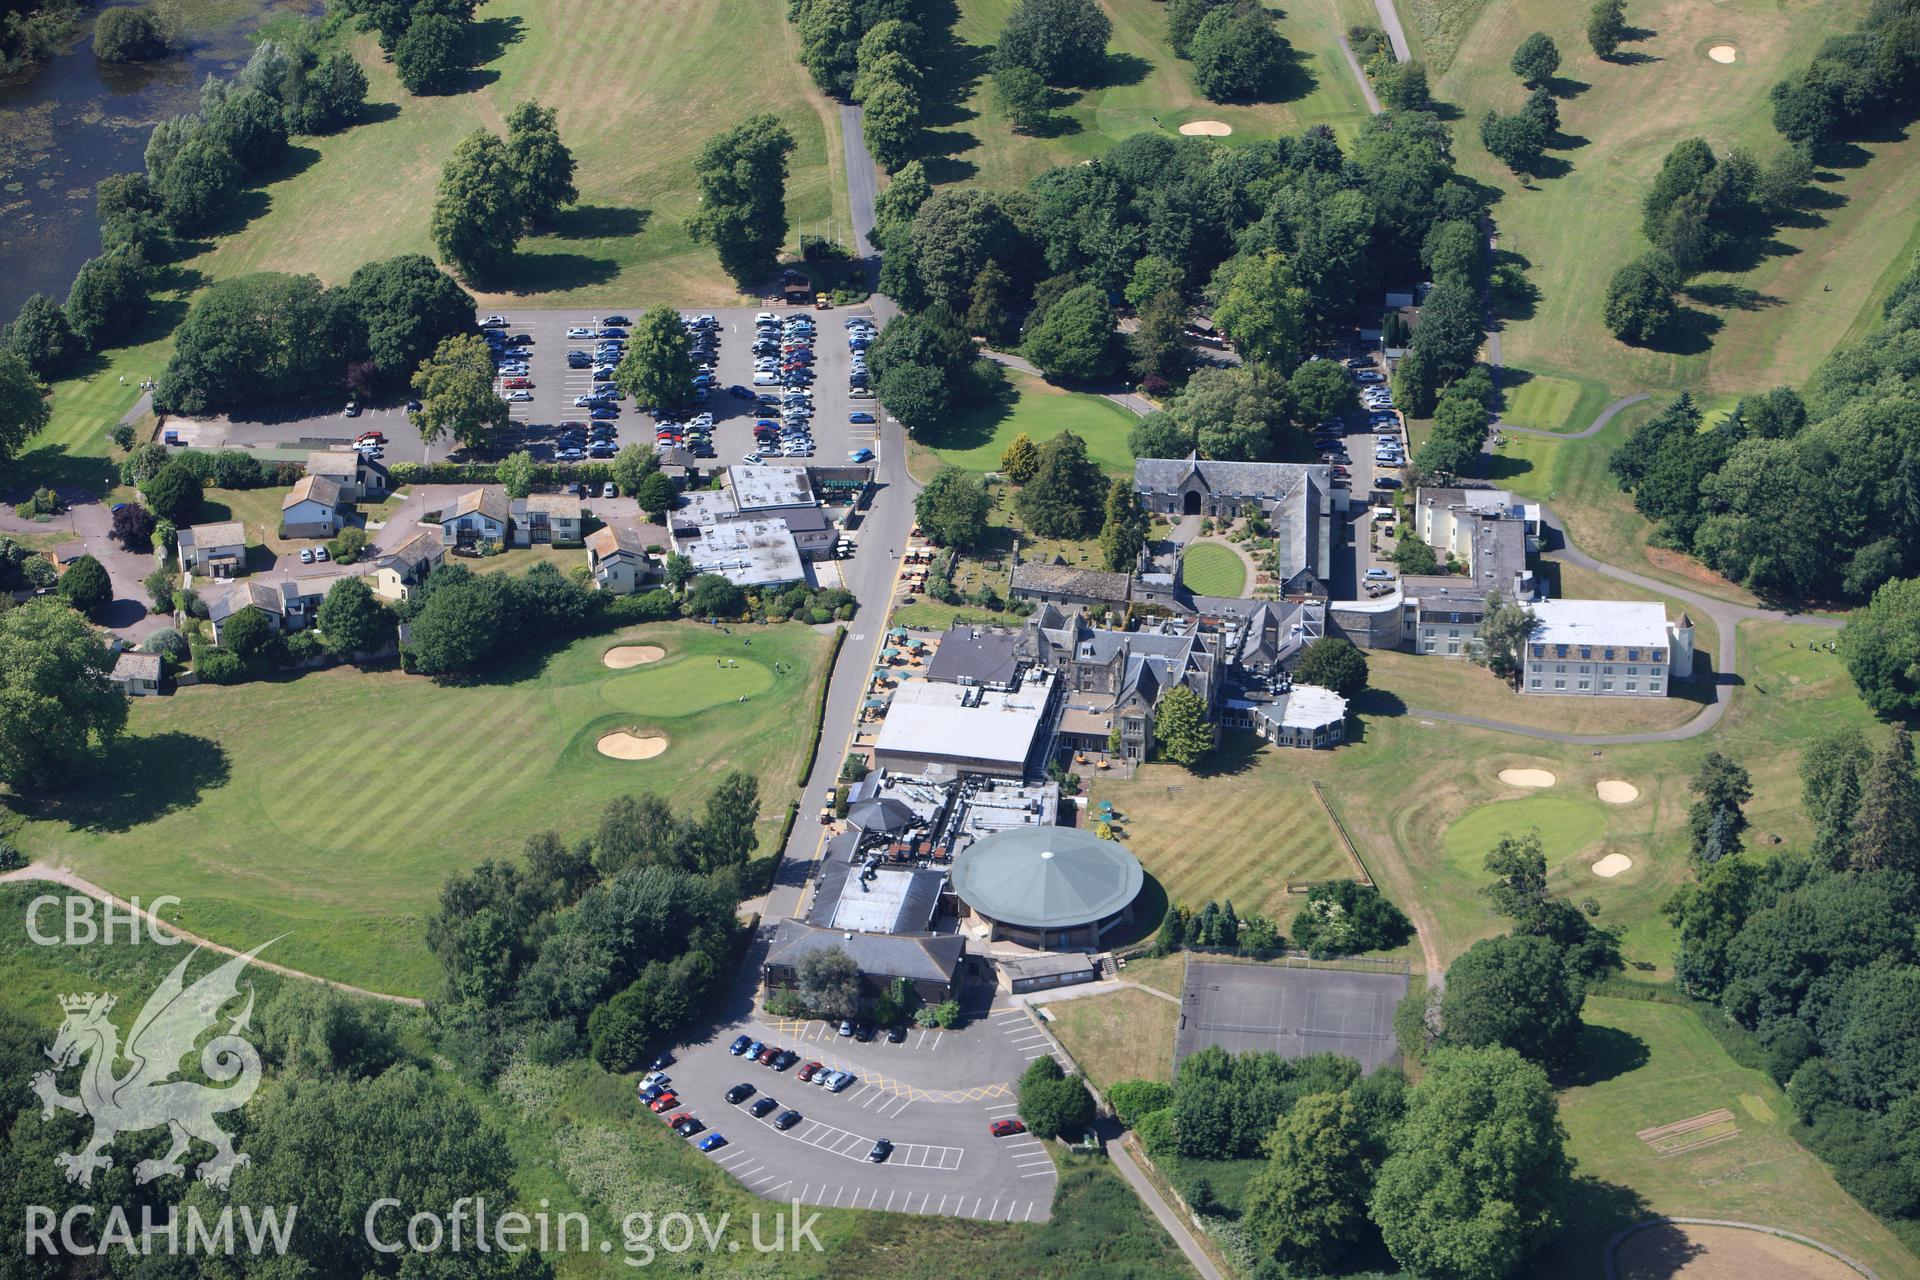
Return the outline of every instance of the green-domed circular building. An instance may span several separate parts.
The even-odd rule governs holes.
[[[1005,941],[1042,949],[1098,948],[1105,932],[1132,919],[1132,908],[1145,879],[1140,863],[1123,845],[1074,828],[1048,826],[1013,829],[979,840],[956,856],[951,873],[952,888],[963,903],[990,926],[989,941]]]

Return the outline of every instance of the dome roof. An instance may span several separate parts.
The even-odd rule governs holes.
[[[1144,876],[1138,860],[1122,845],[1071,827],[1029,827],[1006,831],[977,842],[956,856],[951,875],[954,890],[972,909],[997,922],[1033,928],[1066,928],[1096,922],[1127,907],[1140,892]]]

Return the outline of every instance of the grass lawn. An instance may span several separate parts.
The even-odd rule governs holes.
[[[1182,555],[1180,570],[1182,580],[1191,592],[1198,595],[1239,598],[1245,588],[1247,575],[1245,563],[1234,549],[1226,545],[1201,541],[1189,545]]]
[[[1260,913],[1285,922],[1300,899],[1287,894],[1287,882],[1350,878],[1351,868],[1332,825],[1295,764],[1312,753],[1271,747],[1246,734],[1227,734],[1208,774],[1196,776],[1177,766],[1152,764],[1141,767],[1131,780],[1102,774],[1087,774],[1090,802],[1111,801],[1119,816],[1117,835],[1161,884],[1169,901],[1197,910],[1208,901],[1232,901],[1240,914]],[[1195,814],[1209,815],[1205,824],[1194,824]]]
[[[1867,0],[1784,6],[1772,0],[1729,0],[1705,6],[1685,0],[1645,0],[1634,5],[1629,22],[1652,33],[1625,46],[1629,62],[1601,62],[1584,41],[1586,6],[1534,0],[1487,6],[1483,0],[1412,0],[1409,25],[1424,30],[1429,65],[1449,69],[1435,82],[1436,97],[1457,107],[1455,152],[1463,173],[1501,193],[1493,209],[1502,255],[1518,255],[1540,297],[1509,310],[1503,338],[1504,360],[1520,370],[1608,388],[1615,395],[1643,389],[1738,392],[1800,382],[1826,352],[1860,331],[1909,255],[1920,216],[1920,141],[1908,130],[1890,129],[1882,139],[1837,148],[1819,169],[1814,206],[1746,256],[1696,278],[1684,299],[1687,321],[1665,350],[1628,347],[1606,333],[1600,306],[1611,271],[1648,247],[1639,229],[1641,201],[1669,148],[1686,137],[1703,136],[1718,153],[1745,145],[1764,160],[1784,146],[1772,125],[1766,91],[1786,73],[1804,65],[1824,39],[1854,28]],[[1560,49],[1561,140],[1549,155],[1554,169],[1530,187],[1522,185],[1478,142],[1478,122],[1487,110],[1515,111],[1526,93],[1507,66],[1514,47],[1535,29],[1552,36]],[[1735,65],[1713,63],[1705,49],[1724,40],[1740,49]]]
[[[478,36],[489,55],[469,92],[435,97],[407,96],[371,36],[353,36],[351,46],[368,71],[373,119],[332,137],[299,139],[278,178],[239,200],[235,228],[189,265],[213,279],[262,270],[310,272],[335,285],[366,261],[412,251],[432,254],[428,220],[442,167],[460,140],[478,127],[503,132],[506,112],[527,97],[559,109],[559,128],[578,163],[579,204],[558,214],[551,229],[523,241],[504,278],[479,295],[482,304],[722,304],[738,300],[710,248],[693,244],[683,226],[698,204],[692,164],[705,139],[760,111],[777,114],[797,141],[786,192],[792,250],[803,232],[851,240],[837,109],[816,91],[795,57],[796,41],[779,0],[739,0],[720,6],[689,0],[635,0],[611,23],[591,0],[494,0],[478,15]]]
[[[1584,1082],[1561,1093],[1560,1117],[1568,1132],[1568,1153],[1577,1158],[1584,1212],[1569,1215],[1567,1233],[1540,1263],[1544,1275],[1598,1275],[1604,1242],[1619,1227],[1653,1214],[1727,1219],[1783,1228],[1812,1237],[1872,1266],[1883,1276],[1914,1275],[1916,1260],[1891,1233],[1839,1187],[1826,1167],[1794,1140],[1787,1127],[1793,1111],[1786,1097],[1765,1073],[1740,1067],[1713,1039],[1691,1009],[1664,1003],[1597,997],[1587,999],[1581,1054]],[[1731,1110],[1738,1135],[1692,1151],[1662,1155],[1635,1136],[1640,1131],[1722,1109]]]
[[[1368,115],[1360,89],[1339,50],[1338,38],[1348,25],[1371,18],[1365,0],[1299,0],[1273,12],[1297,57],[1275,102],[1229,106],[1206,101],[1193,87],[1190,67],[1167,48],[1165,6],[1157,0],[1101,0],[1113,26],[1105,74],[1098,86],[1055,93],[1057,125],[1040,136],[1018,135],[993,102],[987,57],[1013,6],[1013,0],[959,0],[957,75],[964,82],[956,95],[966,99],[962,110],[934,114],[927,168],[934,182],[971,181],[998,189],[1018,187],[1045,169],[1098,157],[1120,140],[1142,131],[1176,132],[1180,124],[1199,119],[1225,121],[1234,131],[1227,144],[1296,134],[1313,125],[1327,125],[1346,140]]]
[[[1126,437],[1138,420],[1134,414],[1099,395],[1068,391],[1029,374],[1008,370],[1008,394],[995,404],[956,415],[939,429],[909,443],[909,470],[924,483],[940,465],[953,465],[978,475],[998,470],[1002,454],[1015,437],[1024,432],[1037,445],[1070,430],[1085,440],[1089,457],[1113,476],[1131,476],[1133,464]]]
[[[1043,1006],[1057,1035],[1091,1082],[1104,1089],[1119,1081],[1133,1079],[1172,1080],[1172,1052],[1180,1011],[1178,1004],[1141,991],[1123,989],[1108,994],[1054,1001]]]
[[[945,631],[956,621],[1018,627],[1025,621],[1023,615],[1001,611],[988,610],[968,605],[948,605],[928,600],[922,595],[914,603],[895,609],[889,620],[890,625],[907,627],[916,630]]]
[[[364,673],[345,668],[227,688],[202,687],[135,703],[128,738],[111,755],[103,782],[41,809],[19,806],[26,821],[15,840],[29,856],[64,864],[124,896],[179,895],[182,927],[236,946],[287,933],[275,949],[278,962],[374,989],[421,996],[432,992],[438,971],[424,944],[422,920],[447,875],[490,857],[512,857],[530,833],[549,827],[571,838],[591,832],[604,803],[615,795],[653,789],[682,809],[699,804],[723,771],[740,767],[761,778],[762,838],[773,837],[808,743],[792,725],[791,708],[811,701],[827,648],[826,639],[803,627],[753,628],[752,645],[691,623],[640,628],[630,636],[666,647],[670,657],[656,665],[613,673],[599,659],[622,635],[586,637],[544,658],[529,656],[471,686],[445,686],[393,671]],[[652,761],[616,761],[597,754],[595,741],[608,730],[642,726],[665,733],[672,745]],[[740,664],[723,670],[714,664],[722,653]]]

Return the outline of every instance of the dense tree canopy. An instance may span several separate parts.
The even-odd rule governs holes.
[[[524,217],[534,225],[544,225],[559,208],[575,203],[579,195],[574,184],[575,163],[572,154],[559,137],[556,108],[542,108],[537,101],[527,100],[516,105],[508,116],[506,140],[508,163],[515,178],[515,194]]]
[[[509,420],[508,406],[494,390],[495,371],[491,353],[485,341],[476,333],[444,339],[413,376],[412,387],[422,409],[411,415],[427,444],[449,437],[458,448],[483,448]]]
[[[1578,976],[1567,969],[1557,947],[1549,940],[1534,936],[1505,935],[1476,943],[1450,965],[1441,1004],[1442,1038],[1446,1044],[1480,1048],[1503,1045],[1549,1067],[1570,1061],[1581,1030],[1580,1009],[1585,989]]]
[[[99,61],[111,63],[133,63],[151,61],[167,56],[170,43],[167,25],[154,8],[143,6],[124,6],[103,10],[95,21],[93,51]]]
[[[431,233],[441,256],[467,279],[478,283],[496,275],[512,256],[527,216],[519,195],[523,184],[508,146],[499,136],[480,128],[463,139],[445,165],[431,216]]]
[[[1215,7],[1198,25],[1190,44],[1194,85],[1207,98],[1216,102],[1254,102],[1270,95],[1290,59],[1291,49],[1264,8],[1256,4]]]
[[[614,384],[633,398],[635,406],[660,409],[669,413],[687,408],[694,403],[695,393],[691,334],[677,309],[657,306],[647,311],[632,331],[628,348],[614,372]]]
[[[1350,700],[1358,696],[1366,688],[1369,672],[1365,655],[1345,637],[1327,636],[1313,642],[1304,649],[1294,670],[1294,676],[1300,682],[1328,688]]]
[[[1017,0],[1001,31],[994,55],[998,66],[1024,66],[1038,73],[1050,85],[1090,84],[1104,65],[1106,46],[1112,32],[1111,22],[1095,0]]]
[[[216,282],[201,291],[176,335],[174,354],[159,379],[154,396],[156,408],[189,415],[207,414],[240,405],[307,399],[339,385],[343,339],[350,330],[335,294],[325,291],[315,277],[260,273]]]
[[[106,679],[114,661],[85,620],[62,600],[36,599],[0,614],[0,780],[23,796],[76,784],[91,772],[99,749],[123,731],[127,716],[127,697]]]
[[[1022,352],[1049,378],[1084,381],[1096,380],[1110,373],[1114,340],[1115,315],[1103,292],[1091,286],[1079,286],[1061,295],[1028,329]]]
[[[978,545],[985,536],[991,499],[982,480],[957,467],[943,466],[914,499],[915,520],[935,546],[964,548]]]
[[[1508,1049],[1440,1049],[1430,1057],[1424,1078],[1409,1092],[1406,1118],[1392,1133],[1390,1153],[1380,1168],[1373,1201],[1373,1218],[1394,1258],[1417,1275],[1495,1279],[1516,1274],[1526,1259],[1560,1229],[1559,1206],[1572,1170],[1551,1087],[1543,1070]]]
[[[1037,536],[1045,538],[1080,539],[1096,534],[1102,517],[1107,485],[1099,466],[1089,458],[1084,439],[1069,430],[1040,445],[1039,459],[1032,478],[1017,493],[1014,506],[1027,528]]]
[[[695,160],[695,172],[701,195],[700,209],[687,223],[693,239],[713,245],[723,267],[737,282],[756,282],[771,269],[789,226],[784,199],[789,159],[797,146],[788,130],[772,114],[760,114],[706,141]]]
[[[343,289],[343,301],[356,326],[365,326],[365,356],[389,384],[407,381],[420,364],[447,338],[473,332],[475,309],[473,297],[423,255],[411,254],[363,265],[355,271]]]

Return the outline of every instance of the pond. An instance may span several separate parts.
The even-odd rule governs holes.
[[[148,136],[156,122],[195,109],[200,87],[209,74],[229,75],[243,66],[252,49],[249,36],[266,17],[318,11],[309,0],[226,0],[191,12],[181,50],[160,62],[127,66],[102,65],[94,58],[90,28],[68,50],[0,81],[0,263],[0,319],[10,319],[29,295],[39,291],[63,301],[79,266],[99,250],[93,190],[104,177],[140,169]]]

